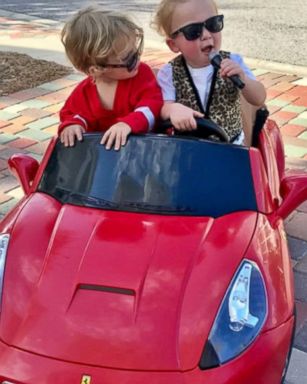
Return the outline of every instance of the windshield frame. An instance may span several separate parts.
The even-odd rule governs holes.
[[[69,204],[100,209],[169,215],[219,217],[236,211],[257,211],[257,204],[250,161],[249,151],[247,147],[218,143],[200,139],[176,137],[149,134],[130,136],[126,146],[119,151],[107,150],[100,144],[101,134],[85,134],[82,142],[77,142],[74,147],[66,148],[58,139],[47,163],[36,191],[46,193],[63,204]]]

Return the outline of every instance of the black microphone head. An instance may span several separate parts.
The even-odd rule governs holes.
[[[218,51],[211,51],[209,54],[209,60],[212,65],[216,68],[220,68],[220,63],[221,65],[222,58]]]
[[[219,52],[215,51],[211,51],[208,56],[211,64],[214,68],[219,69],[220,69],[221,63],[223,59]],[[238,75],[231,75],[233,76],[229,76],[229,78],[237,88],[242,89],[244,88],[245,84],[240,78]]]

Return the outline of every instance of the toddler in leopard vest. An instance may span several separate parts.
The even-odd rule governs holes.
[[[180,131],[192,131],[197,128],[195,117],[204,117],[210,119],[224,129],[232,143],[249,145],[251,140],[252,122],[252,107],[257,107],[263,106],[266,96],[265,87],[257,80],[240,55],[224,51],[220,51],[222,39],[221,33],[224,23],[224,16],[218,13],[217,7],[213,0],[162,0],[159,4],[155,18],[155,23],[158,31],[166,37],[166,42],[170,49],[179,55],[161,68],[158,73],[157,78],[163,94],[164,102],[161,112],[162,119],[170,119],[173,126]],[[210,56],[214,52],[218,52],[222,58],[219,69],[210,64]],[[242,82],[241,90],[231,80],[231,76],[239,76]],[[248,123],[243,125],[243,119]]]

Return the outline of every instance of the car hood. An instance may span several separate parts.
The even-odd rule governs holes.
[[[11,234],[6,266],[0,325],[0,338],[6,343],[21,349],[58,359],[91,365],[127,369],[154,370],[187,370],[197,366],[206,340],[222,299],[231,280],[246,251],[255,229],[257,214],[253,212],[234,213],[220,218],[164,216],[97,210],[60,204],[47,195],[35,193],[25,204],[16,221]]]

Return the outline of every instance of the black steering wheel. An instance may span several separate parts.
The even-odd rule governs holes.
[[[217,136],[222,142],[229,142],[229,138],[225,130],[211,120],[203,118],[195,118],[197,125],[197,129],[189,131],[180,131],[175,129],[175,135],[195,137],[199,138],[206,139],[210,136],[213,135]],[[166,133],[167,129],[173,126],[169,118],[160,122],[157,131],[159,133]]]

